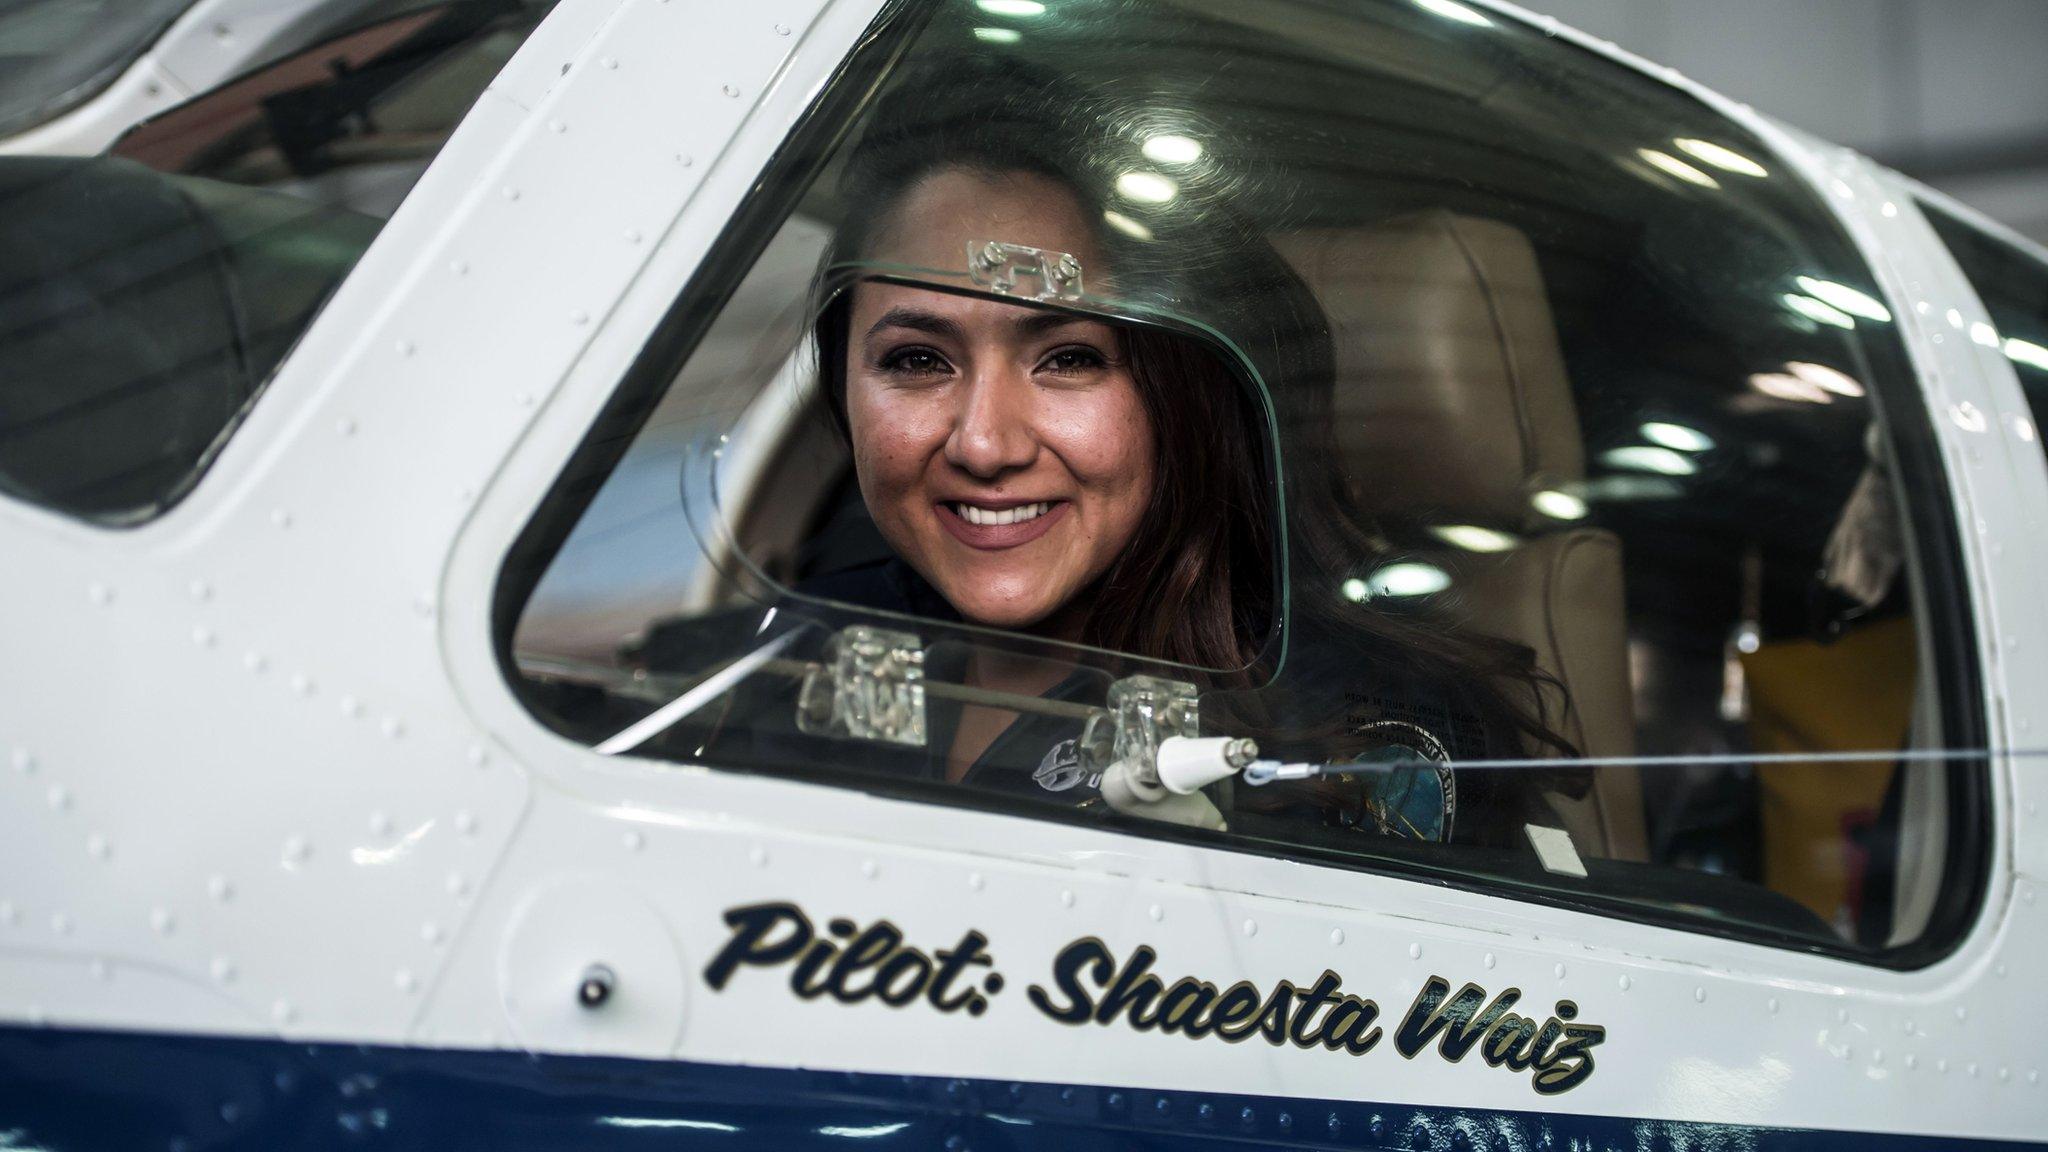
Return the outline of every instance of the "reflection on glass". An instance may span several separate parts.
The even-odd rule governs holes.
[[[1784,304],[1794,312],[1813,321],[1844,329],[1853,329],[1856,323],[1850,315],[1815,298],[1795,293],[1789,293],[1781,297]]]
[[[1194,163],[1203,155],[1203,147],[1199,142],[1189,137],[1175,134],[1163,134],[1149,137],[1142,146],[1143,155],[1159,163],[1182,165]]]
[[[1632,445],[1609,450],[1600,459],[1609,466],[1670,476],[1694,475],[1698,468],[1692,459],[1669,448],[1644,445]]]
[[[2004,351],[2006,356],[2013,361],[2046,371],[2048,371],[2048,347],[2018,338],[2008,338],[2004,343]]]
[[[1449,574],[1431,564],[1411,561],[1389,565],[1374,572],[1367,581],[1369,596],[1408,597],[1433,594],[1449,587],[1451,580]]]
[[[1692,138],[1679,138],[1674,140],[1674,145],[1682,151],[1695,158],[1727,172],[1761,178],[1769,176],[1768,170],[1747,156],[1721,145],[1708,141]]]
[[[1370,589],[1364,580],[1357,578],[1353,578],[1345,580],[1341,586],[1341,591],[1346,599],[1355,603],[1364,601],[1370,593]]]
[[[1011,29],[984,27],[978,27],[973,30],[976,38],[984,42],[1005,44],[1018,42],[1021,38],[1021,33]]]
[[[1702,432],[1687,426],[1666,422],[1650,422],[1642,425],[1640,431],[1643,436],[1654,444],[1684,452],[1704,452],[1714,447],[1714,441]]]
[[[1787,364],[1786,368],[1789,373],[1801,380],[1819,387],[1827,392],[1849,398],[1863,398],[1867,393],[1860,382],[1837,369],[1816,363],[1795,361]]]
[[[1432,13],[1445,18],[1480,27],[1492,27],[1492,21],[1477,11],[1455,0],[1415,0],[1418,6]]]
[[[1045,5],[1037,0],[977,0],[977,5],[982,11],[996,15],[1020,17],[1032,17],[1044,14]]]
[[[1851,315],[1882,322],[1890,322],[1893,317],[1885,306],[1865,293],[1841,284],[1812,277],[1802,276],[1797,278],[1797,283],[1804,292],[1833,307]]]
[[[1587,516],[1588,508],[1584,500],[1570,493],[1552,489],[1535,492],[1531,498],[1531,504],[1539,512],[1554,519],[1563,520],[1578,520]]]
[[[1720,183],[1705,172],[1666,153],[1652,149],[1637,149],[1637,154],[1648,164],[1668,174],[1695,185],[1712,189],[1720,189]]]
[[[1755,391],[1777,399],[1820,404],[1832,403],[1833,398],[1829,390],[1819,384],[1788,373],[1759,373],[1749,377],[1749,384]]]
[[[1444,541],[1467,551],[1482,553],[1497,553],[1513,549],[1518,542],[1517,538],[1510,534],[1474,525],[1438,525],[1428,528],[1431,533]]]
[[[1974,322],[1971,326],[1970,333],[1972,341],[1982,346],[1996,348],[2000,346],[2000,341],[1997,333],[1992,325],[1982,322]]]
[[[1118,192],[1126,198],[1143,203],[1161,204],[1171,201],[1178,193],[1178,185],[1172,180],[1160,174],[1142,171],[1124,173],[1117,179],[1116,186]]]
[[[1141,222],[1115,210],[1106,210],[1103,214],[1104,220],[1119,231],[1137,240],[1149,242],[1154,238],[1151,229]]]

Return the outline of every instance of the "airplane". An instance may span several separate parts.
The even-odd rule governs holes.
[[[130,125],[92,157],[53,147],[0,158],[0,865],[0,1148],[464,1147],[1693,1149],[2026,1147],[2048,1143],[2041,994],[2026,967],[2048,939],[2036,702],[2048,699],[2042,404],[2048,396],[2048,251],[1916,182],[1551,20],[1495,0],[760,0],[445,0],[349,25]],[[892,521],[847,392],[880,372],[922,396],[983,322],[1008,333],[1100,333],[1131,357],[1033,362],[1061,404],[1164,358],[1178,374],[1143,418],[1222,446],[1159,465],[1242,495],[1204,523],[1264,526],[1263,550],[1237,567],[1243,664],[1003,623],[889,530],[952,515],[952,538],[1023,548],[1092,496],[981,506],[966,493]],[[924,342],[869,366],[850,351],[894,322]],[[1133,598],[1169,625],[1196,609]]]

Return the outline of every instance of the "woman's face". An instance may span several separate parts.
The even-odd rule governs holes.
[[[1087,608],[1078,595],[1108,570],[1132,538],[1151,498],[1155,471],[1154,433],[1141,402],[1118,329],[1106,323],[1018,305],[897,285],[862,282],[853,291],[846,358],[847,406],[859,487],[876,524],[892,548],[971,622],[1078,639]],[[1075,197],[1058,181],[1029,174],[942,169],[915,184],[895,206],[868,258],[923,267],[963,268],[969,241],[995,240],[1075,254],[1090,278],[1104,273],[1089,225]]]

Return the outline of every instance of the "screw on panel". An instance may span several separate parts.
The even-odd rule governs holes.
[[[12,757],[12,763],[16,771],[23,775],[30,775],[34,773],[37,763],[35,758],[27,748],[18,747],[13,750]]]
[[[232,960],[224,956],[216,957],[211,963],[210,970],[212,977],[216,982],[224,985],[233,982],[238,971]]]
[[[279,1025],[286,1025],[294,1022],[297,1018],[297,1010],[288,1000],[280,999],[274,1002],[271,1009],[271,1015],[274,1022]]]
[[[1497,961],[1494,953],[1488,952],[1483,955],[1482,961],[1483,967],[1490,970],[1496,967]]]
[[[1244,921],[1242,928],[1244,935],[1248,937],[1255,936],[1258,930],[1258,926],[1255,920],[1249,919]]]
[[[380,729],[383,735],[390,739],[397,739],[403,736],[405,729],[402,721],[395,717],[387,717],[380,723]]]
[[[687,154],[680,153],[676,155],[676,159],[680,166],[686,168],[692,167],[694,163],[693,157]]]
[[[63,785],[51,785],[46,794],[47,803],[52,810],[63,812],[71,807],[72,800],[69,792]]]
[[[302,673],[296,673],[291,677],[290,686],[293,693],[302,698],[310,696],[314,690],[314,682],[306,675]]]
[[[643,239],[643,234],[637,229],[627,229],[624,234],[624,239],[630,244],[637,245],[641,243]]]
[[[280,530],[291,528],[293,521],[292,515],[288,510],[279,508],[273,511],[271,515],[271,523]]]
[[[600,65],[606,70],[617,70],[620,62],[614,57],[607,56],[600,59]]]
[[[92,603],[101,606],[111,605],[114,597],[113,590],[105,584],[95,582],[88,586],[88,597]]]
[[[558,134],[566,133],[567,128],[566,123],[559,119],[553,119],[549,121],[548,126],[551,132]]]
[[[773,30],[776,35],[786,37],[791,35],[792,30],[789,25],[781,23],[777,23],[773,26]]]
[[[599,963],[589,965],[580,977],[576,993],[577,1002],[585,1009],[597,1009],[608,1001],[617,984],[617,977],[613,970],[604,964]]]
[[[969,887],[972,891],[979,892],[984,890],[985,886],[985,881],[983,877],[979,872],[970,873],[967,882]]]
[[[1565,978],[1567,970],[1565,965],[1561,962],[1554,965],[1554,972],[1555,978],[1561,980]]]
[[[644,836],[639,831],[626,831],[622,837],[622,844],[628,852],[639,852],[644,846]]]
[[[417,349],[416,343],[409,339],[400,339],[395,345],[397,353],[402,357],[412,357]]]
[[[469,263],[463,259],[458,258],[451,261],[449,267],[451,272],[457,276],[466,276],[470,267]]]
[[[454,822],[457,832],[465,836],[472,836],[478,831],[478,822],[476,817],[467,810],[457,811],[454,817]]]
[[[876,878],[878,874],[878,867],[873,859],[863,860],[860,866],[860,871],[863,877],[871,880]]]
[[[1159,922],[1163,921],[1164,911],[1161,905],[1155,903],[1148,906],[1148,917],[1155,922]]]
[[[466,877],[459,873],[451,873],[446,880],[446,889],[449,895],[459,900],[467,897],[470,892],[470,886]]]
[[[734,85],[728,84],[723,86],[721,90],[724,95],[729,98],[735,98],[739,97],[741,93],[739,88]]]
[[[249,651],[244,654],[243,663],[245,668],[253,674],[260,674],[267,670],[268,665],[267,660],[261,653]]]
[[[2002,1065],[1997,1072],[1997,1078],[2002,1083],[2010,1081],[2010,1069]]]
[[[1909,1052],[1904,1059],[1905,1066],[1909,1071],[1917,1069],[1918,1063],[1917,1055]]]
[[[215,641],[214,633],[208,628],[202,625],[194,628],[191,634],[191,638],[195,645],[203,649],[210,648],[214,645]]]
[[[505,200],[509,202],[514,202],[520,199],[522,193],[515,187],[507,186],[502,189],[502,195]]]
[[[168,909],[159,907],[152,910],[150,917],[150,924],[152,929],[157,935],[164,936],[172,934],[175,930],[176,924],[175,915]]]
[[[1694,998],[1697,1003],[1704,1004],[1707,995],[1706,990],[1703,986],[1696,986],[1694,990]]]
[[[88,970],[93,979],[104,982],[111,980],[113,973],[111,968],[107,961],[101,958],[95,958],[88,964]]]
[[[418,981],[412,972],[406,969],[399,969],[394,975],[394,984],[401,993],[411,994],[416,992],[418,988]]]
[[[1959,1022],[1964,1022],[1967,1018],[1967,1008],[1959,1004],[1954,1011],[1955,1018]]]
[[[51,922],[51,930],[58,935],[69,935],[74,927],[72,919],[68,914],[61,912],[52,913]]]
[[[17,924],[19,919],[19,913],[12,901],[0,901],[0,927],[14,928]]]
[[[216,902],[225,903],[232,899],[234,892],[233,884],[225,877],[220,875],[213,875],[207,882],[207,892]]]
[[[1949,1069],[1949,1064],[1946,1058],[1938,1058],[1936,1062],[1936,1068],[1938,1073],[1945,1075]]]
[[[1632,986],[1632,977],[1626,974],[1620,975],[1617,982],[1619,989],[1624,992],[1629,991]]]
[[[590,314],[584,309],[579,308],[571,311],[570,318],[573,325],[582,326],[588,323],[590,319]]]
[[[487,766],[489,758],[487,750],[482,746],[473,744],[468,748],[467,755],[468,762],[473,766],[480,768]]]
[[[1070,909],[1074,907],[1075,903],[1075,894],[1070,890],[1063,890],[1060,894],[1060,901],[1062,906]]]
[[[303,836],[292,836],[285,841],[282,848],[282,861],[287,868],[295,868],[310,858],[311,846]]]
[[[97,860],[104,861],[110,858],[111,852],[111,844],[104,835],[96,832],[87,836],[86,847],[88,854]]]
[[[1345,941],[1345,932],[1340,928],[1336,928],[1331,931],[1329,938],[1331,944],[1335,946],[1341,946]]]
[[[1423,953],[1422,945],[1419,943],[1411,943],[1408,949],[1408,955],[1411,960],[1419,960]]]
[[[766,867],[769,862],[769,855],[765,848],[757,845],[749,849],[749,860],[755,867]]]
[[[392,831],[393,825],[392,818],[386,813],[382,811],[373,811],[368,817],[368,828],[372,835],[378,837],[386,836]]]

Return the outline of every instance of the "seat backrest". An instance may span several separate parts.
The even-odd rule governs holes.
[[[1492,535],[1465,534],[1465,542],[1514,542],[1490,553],[1457,546],[1433,548],[1423,557],[1452,576],[1455,603],[1472,629],[1524,644],[1564,691],[1546,703],[1549,722],[1587,757],[1626,757],[1635,749],[1619,540],[1610,532],[1553,519],[1531,502],[1539,491],[1570,487],[1584,477],[1584,450],[1566,367],[1533,247],[1526,236],[1508,225],[1436,209],[1405,215],[1369,227],[1319,230],[1277,237],[1275,244],[1317,295],[1328,317],[1335,346],[1337,441],[1345,472],[1361,505],[1385,522],[1421,532],[1453,526],[1488,529]],[[1582,855],[1641,860],[1646,852],[1640,784],[1633,766],[1598,768],[1592,791],[1582,800],[1551,799]]]

